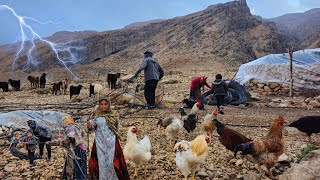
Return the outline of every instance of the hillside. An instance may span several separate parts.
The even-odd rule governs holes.
[[[275,18],[269,19],[271,21],[276,23],[279,29],[280,29],[297,39],[296,45],[301,45],[300,49],[301,48],[313,48],[320,47],[319,45],[319,41],[320,35],[319,36],[320,24],[320,8],[316,8],[310,10],[303,13],[298,13],[286,14]]]
[[[126,28],[118,30],[88,33],[79,39],[69,42],[70,45],[84,47],[81,51],[77,51],[79,63],[84,65],[76,66],[80,71],[80,75],[90,69],[98,71],[106,71],[111,70],[115,71],[126,70],[130,71],[139,64],[143,56],[143,52],[148,49],[154,51],[157,58],[166,69],[173,69],[190,70],[195,68],[209,70],[215,68],[224,67],[229,68],[250,61],[267,54],[285,52],[288,45],[287,37],[276,29],[275,23],[269,22],[263,22],[251,14],[245,0],[240,1],[234,1],[223,4],[213,5],[202,11],[188,15],[145,25],[145,26],[133,28]],[[52,53],[46,45],[41,45],[36,49],[39,54],[36,58],[41,59],[39,70],[51,68],[59,66]],[[11,62],[14,57],[15,49],[10,45],[1,46],[0,61],[3,66],[0,67],[0,72],[8,72],[11,68]],[[21,69],[26,57],[25,52],[18,61]]]
[[[163,19],[153,19],[155,20],[151,20],[142,22],[138,22],[132,23],[124,27],[125,28],[137,28],[142,27],[148,25],[152,23],[157,23],[165,20]]]

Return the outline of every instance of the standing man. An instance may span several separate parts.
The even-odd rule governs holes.
[[[43,73],[41,77],[40,78],[40,88],[45,88],[46,82],[46,73]]]
[[[28,122],[27,120],[28,125],[31,129],[36,137],[38,137],[40,143],[39,144],[40,155],[41,159],[43,155],[44,146],[46,146],[47,152],[47,160],[50,161],[51,159],[51,145],[46,142],[50,142],[52,138],[52,131],[50,128],[43,125],[41,125],[37,123],[33,120],[29,120]]]
[[[151,109],[155,108],[155,93],[157,85],[159,80],[161,80],[164,75],[164,72],[162,68],[159,64],[153,57],[153,53],[149,51],[144,52],[144,60],[135,74],[130,80],[132,81],[136,79],[142,70],[144,70],[144,77],[145,81],[144,94],[147,104],[147,109]]]

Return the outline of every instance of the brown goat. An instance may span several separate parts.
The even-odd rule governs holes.
[[[53,94],[57,95],[58,90],[61,96],[61,92],[62,82],[58,82],[60,83],[53,83],[52,94]]]
[[[39,86],[39,77],[30,76],[29,75],[27,79],[30,81],[31,85],[31,88],[38,88]]]

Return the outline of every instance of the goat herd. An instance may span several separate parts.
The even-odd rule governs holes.
[[[72,96],[77,96],[81,93],[80,92],[83,87],[83,85],[73,86],[74,85],[69,86],[70,82],[69,79],[64,79],[66,80],[62,81],[51,83],[52,87],[52,94],[53,94],[57,95],[59,91],[60,96],[62,94],[66,95],[67,94],[67,90],[69,87],[70,97],[71,100]],[[46,87],[46,73],[43,73],[40,78],[38,77],[32,76],[28,76],[27,79],[30,83],[31,89],[44,88]],[[11,86],[14,91],[20,91],[21,89],[21,81],[19,80],[15,80],[9,79],[8,82],[0,82],[0,87],[3,91],[4,92],[8,92],[9,90],[9,85]],[[116,86],[118,78],[120,78],[120,73],[109,73],[107,76],[108,87],[111,89],[116,89]],[[96,94],[97,90],[102,90],[102,86],[100,85],[101,87],[96,87],[94,86],[99,86],[99,84],[95,85],[91,83],[89,87],[89,98],[92,95]]]

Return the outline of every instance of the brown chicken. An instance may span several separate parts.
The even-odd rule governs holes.
[[[273,168],[277,162],[278,159],[280,155],[284,153],[285,146],[284,143],[283,136],[282,132],[285,121],[283,117],[281,116],[280,116],[273,120],[273,121],[268,134],[264,137],[260,138],[257,138],[250,142],[238,145],[234,150],[234,156],[236,157],[238,151],[241,151],[243,155],[249,154],[252,155],[260,170],[261,177],[265,177],[265,173],[261,167],[261,165],[264,165],[268,170],[270,176],[273,180],[273,174],[271,168]]]
[[[212,115],[213,119],[211,119],[211,123],[207,118],[204,122],[204,129],[206,133],[211,134],[212,134],[215,129],[216,129],[218,134],[220,135],[219,140],[221,143],[223,145],[229,150],[233,152],[235,147],[239,145],[240,144],[252,141],[252,140],[246,137],[240,133],[234,130],[227,127],[217,119],[218,110],[217,108],[213,111]]]

